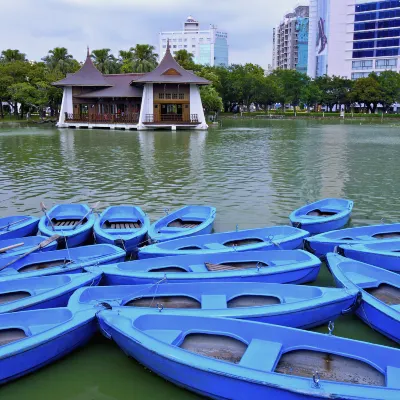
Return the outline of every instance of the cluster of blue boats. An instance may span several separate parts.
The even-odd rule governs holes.
[[[18,378],[60,358],[88,342],[97,331],[115,342],[124,352],[169,381],[202,395],[217,399],[313,399],[400,399],[400,350],[333,336],[333,321],[342,314],[354,313],[373,329],[400,343],[400,233],[400,223],[341,229],[348,223],[354,203],[344,199],[325,199],[297,209],[290,216],[291,226],[279,226],[211,234],[217,209],[205,206],[187,206],[166,215],[153,224],[140,208],[127,205],[110,207],[97,215],[98,205],[68,204],[58,205],[49,210],[42,204],[43,217],[19,216],[0,218],[0,384]],[[301,285],[316,280],[322,260],[326,261],[338,287],[327,288]],[[330,333],[320,334],[303,330],[327,323]]]

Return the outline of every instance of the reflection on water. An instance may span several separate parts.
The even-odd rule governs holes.
[[[43,199],[48,206],[61,202],[101,202],[101,209],[112,204],[131,203],[141,206],[153,220],[163,215],[164,208],[174,208],[187,204],[209,204],[217,207],[216,231],[234,229],[237,223],[241,229],[277,224],[288,224],[288,213],[306,202],[329,196],[348,197],[356,202],[351,223],[357,225],[377,223],[383,218],[393,222],[400,219],[398,160],[400,141],[397,127],[386,125],[363,125],[349,123],[309,121],[254,121],[224,121],[223,127],[203,132],[166,131],[148,132],[88,130],[62,130],[34,127],[15,129],[0,127],[0,214],[29,213],[39,215],[39,204]],[[2,388],[2,399],[19,399],[33,393],[44,400],[53,398],[55,381],[59,389],[60,400],[77,400],[90,397],[103,400],[125,399],[135,393],[136,399],[193,399],[198,397],[166,383],[127,358],[109,342],[99,339],[91,346],[41,371]],[[354,317],[345,317],[336,322],[335,334],[390,345],[394,344],[368,328]],[[317,284],[327,286],[333,282],[325,266],[321,272]],[[317,330],[327,333],[327,326]]]

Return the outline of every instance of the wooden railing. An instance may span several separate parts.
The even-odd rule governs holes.
[[[139,119],[139,113],[109,114],[79,114],[65,113],[65,122],[78,122],[94,124],[134,124],[138,123]]]
[[[157,118],[154,117],[154,114],[146,114],[144,123],[147,124],[152,124],[152,123],[156,124],[158,123],[165,124],[169,123],[174,124],[199,124],[198,114],[190,114],[190,118],[184,118],[184,116],[183,115],[173,114],[162,114]]]

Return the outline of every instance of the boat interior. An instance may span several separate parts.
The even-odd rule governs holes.
[[[62,267],[70,264],[74,261],[64,258],[66,259],[61,259],[48,261],[26,264],[19,268],[18,267],[18,271],[19,273],[23,273],[42,270],[55,267]]]
[[[316,209],[310,211],[305,215],[309,216],[318,217],[329,217],[337,214],[341,211],[331,211]]]
[[[178,228],[188,229],[192,229],[202,224],[205,221],[200,221],[181,219],[183,218],[178,218],[174,220],[167,224],[167,227]]]
[[[56,227],[65,228],[63,227],[71,228],[75,227],[81,219],[82,218],[52,218],[52,220],[51,220],[54,226]],[[86,218],[81,222],[81,226],[82,225],[88,222],[87,218]]]
[[[101,227],[101,228],[105,230],[126,229],[132,230],[133,229],[139,229],[142,227],[142,223],[140,220],[136,219],[124,219],[122,218],[118,219],[114,218],[116,219],[109,219],[105,220]]]

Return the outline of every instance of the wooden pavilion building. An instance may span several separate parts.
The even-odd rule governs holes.
[[[93,64],[88,50],[87,58],[80,70],[73,74],[68,74],[66,78],[53,84],[63,88],[63,97],[58,127],[76,127],[122,129],[134,129],[143,130],[148,129],[167,128],[175,130],[179,128],[207,129],[199,88],[200,85],[208,85],[210,82],[181,67],[173,57],[168,44],[166,54],[158,66],[152,72],[141,74],[137,73],[121,74],[102,74]]]

